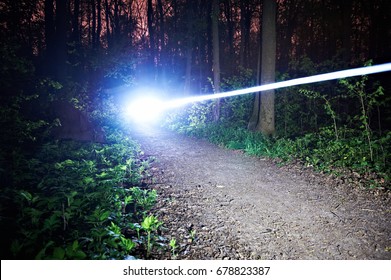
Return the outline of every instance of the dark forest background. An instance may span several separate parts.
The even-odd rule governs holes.
[[[19,81],[32,82],[37,77],[51,78],[56,81],[70,81],[87,90],[86,95],[93,95],[99,87],[110,88],[118,85],[147,82],[181,90],[185,89],[193,93],[199,93],[208,85],[208,78],[212,76],[213,51],[212,46],[212,1],[150,0],[143,1],[127,0],[58,0],[4,1],[0,5],[1,13],[2,90],[9,95],[16,91],[14,80],[16,74]],[[279,0],[277,4],[277,70],[280,75],[288,74],[291,78],[332,69],[336,70],[361,65],[371,59],[375,64],[390,61],[390,18],[391,4],[387,0],[355,1]],[[250,69],[256,73],[261,33],[262,1],[250,1],[221,0],[219,4],[219,26],[221,75],[226,78],[240,74],[241,69]]]

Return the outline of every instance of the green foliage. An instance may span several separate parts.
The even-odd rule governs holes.
[[[185,133],[190,133],[194,130],[201,129],[208,123],[212,121],[213,117],[213,102],[209,101],[204,101],[206,102],[201,102],[192,104],[188,106],[181,110],[178,110],[168,115],[165,121],[164,125],[174,130]]]
[[[213,122],[213,111],[215,103],[214,101],[204,101],[200,102],[194,103],[181,110],[179,110],[169,115],[166,119],[164,125],[174,130],[192,135],[200,135],[205,127]],[[253,96],[249,95],[245,95],[226,98],[222,98],[220,101],[220,122],[224,127],[224,124],[229,124],[229,126],[240,127],[246,127],[252,108],[253,100]],[[222,91],[229,91],[239,89],[246,87],[253,86],[254,82],[252,71],[248,69],[240,68],[239,70],[239,74],[223,80],[221,87]]]
[[[372,130],[370,126],[370,114],[374,106],[380,106],[379,98],[384,95],[384,90],[382,86],[378,85],[371,91],[367,90],[367,85],[368,77],[364,76],[355,82],[350,82],[349,80],[345,79],[340,80],[340,83],[348,89],[348,94],[354,98],[358,99],[360,106],[360,113],[352,118],[354,121],[358,121],[360,125],[359,127],[367,141],[370,158],[373,161],[374,154],[372,140],[373,134]],[[371,61],[367,64],[371,65]]]
[[[320,99],[324,102],[324,106],[323,106],[326,113],[326,114],[330,116],[333,122],[333,124],[335,135],[335,139],[338,140],[338,136],[337,117],[336,113],[333,109],[330,101],[327,97],[326,95],[323,95],[318,92],[313,91],[305,89],[302,89],[298,91],[303,94],[307,97],[311,99]]]
[[[60,141],[48,143],[42,146],[34,157],[27,157],[23,154],[15,154],[13,165],[14,169],[12,186],[3,186],[4,191],[1,197],[2,205],[1,209],[2,225],[13,233],[9,238],[10,247],[3,252],[9,251],[13,258],[38,259],[121,259],[133,252],[136,246],[137,236],[125,236],[124,230],[145,217],[156,201],[157,195],[155,191],[142,190],[136,187],[145,174],[145,165],[139,158],[141,154],[138,144],[117,131],[108,137],[113,142],[109,144],[83,143],[68,141]],[[155,231],[157,223],[152,223],[147,230]]]
[[[246,95],[237,96],[228,98],[222,98],[221,104],[220,121],[224,123],[225,122],[229,122],[231,125],[239,127],[246,127],[250,116],[253,105],[253,95],[246,94]],[[255,80],[253,76],[253,72],[249,69],[240,68],[238,74],[231,77],[223,79],[223,82],[221,86],[222,91],[229,91],[241,89],[254,86],[255,84]]]

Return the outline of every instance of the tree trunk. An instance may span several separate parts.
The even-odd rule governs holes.
[[[56,0],[56,15],[55,19],[56,33],[56,51],[55,49],[56,57],[56,78],[60,81],[64,81],[66,76],[66,71],[67,49],[67,8],[67,0]]]
[[[200,82],[206,75],[206,77],[210,77],[213,73],[213,39],[212,32],[209,31],[212,30],[212,6],[213,2],[209,0],[201,0],[202,5],[200,7],[205,6],[206,10],[206,15],[207,29],[205,33],[206,36],[200,36],[199,50],[201,48],[200,46],[202,46],[207,45],[206,50],[204,54],[204,57],[205,67],[209,70],[207,71],[200,72]],[[200,66],[200,70],[202,71],[202,69]]]
[[[196,13],[196,8],[193,1],[189,1],[186,5],[186,15],[189,19],[187,22],[186,46],[186,60],[185,73],[184,90],[184,94],[185,96],[190,95],[191,82],[192,76],[192,72],[193,50],[193,45],[194,39],[193,32],[193,20],[190,20],[191,14],[192,16],[195,11]]]
[[[219,12],[219,0],[213,0],[212,5],[212,23],[213,57],[213,74],[214,92],[219,94],[220,90],[220,63],[219,34],[218,24]],[[218,121],[220,117],[220,99],[217,99],[215,103],[214,112],[214,121]]]
[[[98,49],[99,49],[101,45],[100,44],[100,38],[102,27],[101,9],[101,0],[97,0],[97,24],[96,39],[94,45],[95,48]]]
[[[158,59],[159,65],[159,75],[160,83],[164,85],[165,86],[167,82],[166,73],[166,61],[165,63],[166,58],[165,37],[165,30],[164,13],[162,0],[157,0],[157,9],[159,17],[159,45],[158,49],[160,50],[159,53]]]
[[[261,79],[261,84],[267,84],[275,82],[276,47],[276,0],[264,0],[263,3],[262,30],[262,46]],[[275,90],[270,90],[261,93],[260,109],[259,120],[256,130],[260,131],[266,135],[273,135],[275,132],[275,112],[274,110]]]
[[[275,82],[276,45],[276,0],[263,0],[262,21],[261,55],[261,76],[260,81],[262,85]],[[253,113],[248,126],[249,129],[253,129],[261,132],[266,135],[273,135],[275,132],[275,120],[274,103],[275,95],[274,90],[269,90],[257,94],[254,102]],[[259,117],[255,123],[255,117]]]
[[[153,5],[152,0],[148,0],[147,15],[147,21],[149,36],[150,42],[149,46],[150,60],[150,66],[153,70],[154,73],[155,71],[155,34],[153,24],[154,17],[153,14]]]
[[[252,10],[250,6],[250,2],[248,0],[244,1],[240,1],[240,31],[241,37],[240,42],[240,65],[246,68],[249,67],[249,60],[250,38],[251,21],[252,15]]]
[[[115,0],[114,3],[114,24],[113,35],[115,43],[116,45],[120,41],[121,35],[121,30],[119,16],[119,4],[118,0]]]
[[[352,21],[351,17],[352,13],[352,3],[349,1],[341,1],[341,13],[342,21],[341,19],[343,32],[342,34],[343,38],[342,39],[342,44],[343,58],[344,62],[348,64],[349,66],[351,63],[351,50],[352,46],[351,43]]]
[[[80,41],[80,26],[79,22],[80,10],[80,0],[74,0],[74,8],[73,21],[72,26],[73,24],[72,37],[73,41],[77,42],[78,44]]]
[[[241,2],[240,3],[240,41],[239,60],[239,64],[240,66],[244,66],[245,47],[245,32],[246,34],[245,27],[245,3]]]
[[[111,40],[110,25],[110,14],[111,16],[110,8],[108,2],[108,0],[105,0],[105,12],[106,30],[107,40],[107,44],[110,49],[112,41]]]
[[[91,4],[92,28],[91,37],[92,35],[92,45],[95,46],[96,46],[96,9],[95,0],[91,0],[90,2]]]
[[[248,125],[248,129],[251,130],[255,130],[258,124],[259,117],[261,105],[260,92],[256,93],[255,94],[252,114],[251,116]],[[260,49],[258,53],[257,65],[256,80],[256,84],[258,85],[260,84],[261,66],[261,52],[262,48],[260,43]]]
[[[236,67],[236,63],[233,61],[235,57],[234,42],[234,29],[235,29],[233,16],[232,15],[232,5],[231,0],[225,0],[224,3],[225,12],[225,16],[227,21],[227,33],[226,37],[227,42],[228,54],[231,59],[230,58],[230,63],[225,64],[224,67],[225,71],[229,73],[233,73]]]
[[[45,0],[45,32],[46,54],[46,72],[49,74],[54,74],[54,69],[53,60],[55,56],[55,34],[54,13],[54,5],[53,0]]]

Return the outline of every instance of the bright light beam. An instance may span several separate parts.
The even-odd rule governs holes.
[[[196,102],[240,95],[270,90],[283,88],[293,86],[314,83],[319,82],[350,77],[359,76],[383,72],[391,71],[391,63],[386,63],[384,64],[376,65],[357,68],[339,71],[300,78],[258,86],[237,90],[220,93],[196,96],[171,100],[161,104],[163,107],[168,109],[182,106],[186,104]]]
[[[220,98],[229,97],[270,90],[284,88],[288,87],[332,80],[351,77],[378,73],[382,72],[391,71],[391,63],[384,63],[386,64],[375,65],[339,71],[316,75],[263,85],[237,90],[220,93],[195,96],[170,100],[171,101],[162,101],[155,98],[145,98],[134,101],[127,109],[127,116],[139,122],[149,122],[157,120],[162,112],[166,110],[178,107],[183,106],[189,103],[199,102],[207,100],[211,100]]]

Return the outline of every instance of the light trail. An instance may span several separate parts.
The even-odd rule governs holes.
[[[271,90],[289,87],[294,86],[307,84],[332,80],[365,75],[378,73],[383,72],[391,71],[391,63],[363,67],[339,71],[316,75],[279,82],[252,87],[248,88],[213,94],[202,95],[176,99],[169,101],[165,102],[162,104],[164,108],[172,108],[182,106],[186,104],[196,102],[240,95]]]
[[[391,63],[387,63],[378,65],[362,67],[316,75],[268,84],[247,88],[220,93],[194,96],[175,99],[167,101],[161,101],[155,97],[153,98],[147,97],[136,100],[125,109],[127,116],[140,122],[149,122],[158,119],[162,112],[166,110],[186,105],[186,104],[221,98],[230,97],[252,93],[284,88],[294,86],[320,82],[351,77],[366,75],[384,72],[391,71]]]

